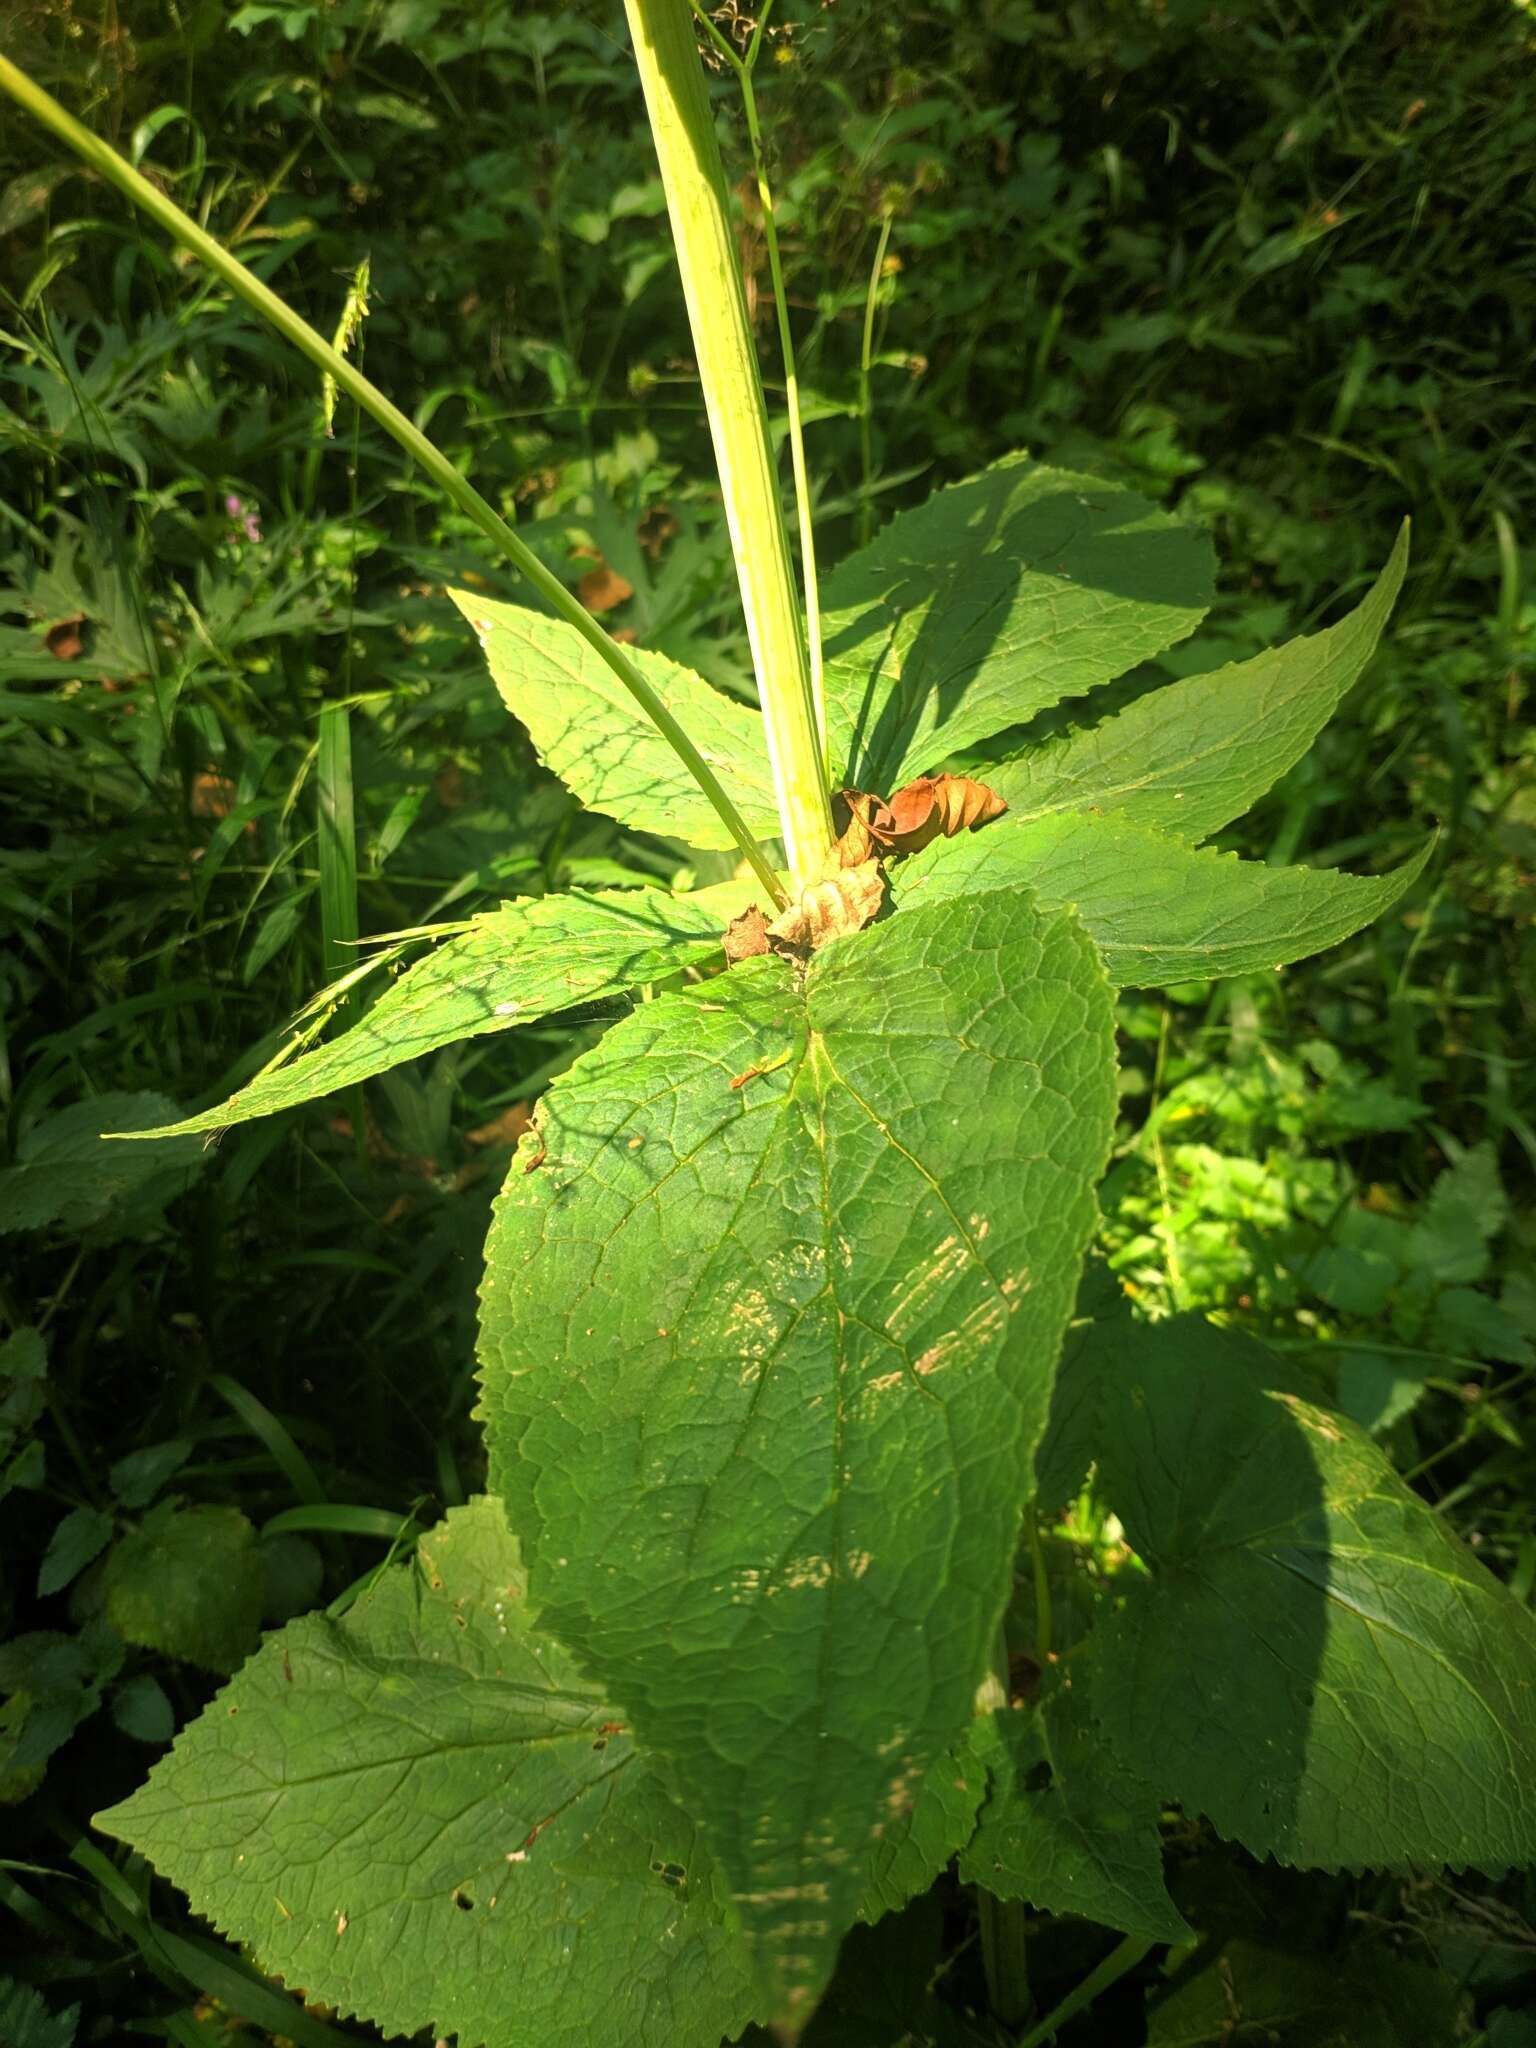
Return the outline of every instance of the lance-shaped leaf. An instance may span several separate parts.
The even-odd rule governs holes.
[[[1036,1708],[1009,1708],[988,1716],[978,1725],[973,1744],[988,1768],[989,1788],[975,1835],[960,1858],[960,1876],[1005,1899],[1025,1901],[1046,1912],[1078,1914],[1129,1934],[1175,1943],[1191,1937],[1168,1895],[1163,1880],[1157,1796],[1115,1757],[1092,1724],[1087,1679],[1056,1687]]]
[[[1304,754],[1373,654],[1403,581],[1409,555],[1406,521],[1388,563],[1367,598],[1337,626],[1149,693],[1104,723],[985,770],[987,781],[1019,816],[1067,810],[1113,815],[1195,844],[1240,815]]]
[[[1070,917],[1042,915],[1023,892],[993,892],[831,942],[803,969],[772,957],[749,960],[721,980],[644,1005],[571,1069],[542,1104],[539,1170],[511,1173],[492,1225],[482,1303],[482,1383],[493,1476],[525,1541],[544,1617],[624,1706],[723,1864],[779,2018],[803,2019],[861,1898],[866,1853],[966,1726],[1009,1584],[1021,1504],[1110,1136],[1113,1072],[1110,995],[1090,944]]]
[[[1101,1629],[1095,1703],[1116,1749],[1138,1773],[1259,1855],[1309,1867],[1510,1865],[1536,1860],[1536,1623],[1393,1471],[1363,1431],[1313,1404],[1290,1371],[1251,1339],[1187,1317],[1102,1335],[1120,1354],[1102,1380],[1101,1485],[1151,1576],[1128,1577],[1125,1604]]]
[[[852,787],[889,793],[957,751],[1065,699],[1097,687],[1188,635],[1204,616],[1212,594],[1213,556],[1209,538],[1120,486],[1012,457],[931,497],[923,506],[895,517],[873,541],[824,580],[827,722],[833,766]]]
[[[254,1079],[220,1105],[144,1136],[166,1136],[214,1130],[288,1108],[358,1082],[455,1041],[509,1029],[580,1003],[618,994],[720,955],[724,916],[740,906],[741,888],[730,884],[678,898],[653,890],[566,893],[514,902],[474,919],[471,929],[440,944],[392,983],[363,1019],[343,1034]]]
[[[614,674],[571,626],[542,614],[459,590],[448,592],[480,639],[498,692],[510,711],[526,726],[542,761],[587,805],[637,829],[672,835],[700,848],[725,849],[734,845],[718,815],[665,738],[640,711]],[[628,657],[659,693],[727,788],[754,835],[776,839],[780,829],[761,716],[757,710],[728,698],[696,673],[653,651],[630,647]]]
[[[734,2035],[752,2015],[754,1998],[743,1949],[725,1927],[723,1890],[693,1827],[666,1798],[615,1711],[575,1669],[564,1649],[530,1623],[521,1563],[497,1502],[452,1511],[410,1566],[389,1571],[341,1622],[310,1615],[277,1634],[184,1732],[141,1790],[96,1821],[143,1852],[227,1936],[251,1947],[262,1966],[342,2011],[377,2021],[389,2034],[452,2033],[464,2048],[667,2048]]]
[[[891,889],[899,905],[913,907],[980,889],[1026,883],[1044,907],[1071,906],[1098,946],[1115,986],[1156,986],[1268,969],[1314,954],[1355,933],[1391,907],[1421,872],[1431,846],[1383,877],[1355,877],[1333,871],[1270,867],[1188,845],[1122,819],[1065,813],[1030,819],[1008,815],[966,836],[938,841],[892,872]]]

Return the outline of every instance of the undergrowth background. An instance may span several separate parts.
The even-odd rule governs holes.
[[[533,762],[440,589],[454,579],[525,597],[347,406],[327,438],[313,377],[224,295],[9,109],[0,126],[0,1590],[0,2040],[225,2039],[234,2011],[261,2027],[260,1987],[85,1833],[269,1622],[346,1592],[481,1479],[471,1376],[475,1285],[489,1202],[536,1091],[592,1038],[581,1014],[444,1052],[352,1093],[237,1132],[144,1182],[142,1154],[96,1149],[103,1097],[151,1090],[201,1108],[273,1055],[306,997],[357,962],[353,943],[571,883],[713,878],[704,860],[582,812]],[[1413,517],[1415,559],[1386,647],[1313,753],[1225,842],[1254,857],[1380,868],[1438,829],[1431,868],[1399,914],[1319,961],[1269,976],[1122,1000],[1125,1095],[1102,1248],[1149,1311],[1196,1306],[1296,1349],[1523,1599],[1536,1585],[1536,1090],[1536,752],[1527,707],[1536,661],[1536,20],[1520,0],[1051,0],[784,0],[762,82],[828,561],[889,511],[1015,447],[1121,479],[1217,530],[1222,597],[1207,627],[1156,673],[1205,669],[1338,616]],[[14,0],[0,43],[330,333],[366,260],[368,309],[352,347],[608,624],[744,692],[749,670],[659,189],[615,0],[537,10],[499,0]],[[1328,1962],[1329,1987],[1274,2040],[1536,2042],[1536,1893],[1529,1881],[1300,1879],[1261,1869],[1179,1822],[1170,1840],[1184,1910]],[[901,2041],[900,1974],[939,1975],[960,2041],[983,2041],[973,1927],[960,1892],[853,1942],[825,2041]],[[1366,2035],[1335,1988],[1388,1950],[1426,1973],[1410,2031]],[[1119,1534],[1088,1497],[1052,1537],[1063,1599],[1111,1580]],[[1042,1924],[1031,1971],[1047,2000],[1100,1954],[1093,1930]],[[762,237],[748,196],[740,244],[766,347],[773,320]],[[745,171],[736,107],[721,82],[728,160]],[[1113,2039],[1143,2040],[1129,1981]],[[191,1550],[169,1502],[203,1508]]]

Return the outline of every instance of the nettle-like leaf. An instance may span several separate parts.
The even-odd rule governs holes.
[[[861,790],[893,791],[959,749],[1000,732],[1069,697],[1089,692],[1189,635],[1203,618],[1212,594],[1214,560],[1209,537],[1115,483],[1053,469],[1016,456],[934,494],[924,505],[893,517],[872,543],[841,564],[824,582],[824,635],[829,739],[844,782]]]
[[[502,1196],[492,1228],[482,1306],[482,1404],[496,1485],[525,1543],[545,1620],[620,1701],[722,1863],[778,2016],[804,2015],[860,1902],[866,1854],[965,1728],[1011,1578],[1024,1475],[1041,1429],[1112,1124],[1111,997],[1091,946],[1070,917],[1043,915],[1024,892],[1000,891],[902,917],[826,946],[805,969],[771,956],[640,1008],[556,1084]]]
[[[1107,1926],[1157,1941],[1178,1942],[1193,1938],[1163,1886],[1157,1795],[1115,1756],[1094,1724],[1089,1701],[1090,1680],[1056,1686],[1037,1707],[998,1710],[978,1723],[972,1745],[987,1767],[989,1784],[976,1833],[960,1857],[960,1875],[1002,1898],[1026,1901],[1041,1910],[1081,1915]]]
[[[1258,1343],[1192,1317],[1105,1331],[1097,1381],[1101,1417],[1100,1484],[1151,1574],[1129,1580],[1123,1605],[1098,1636],[1096,1703],[1115,1747],[1137,1772],[1257,1854],[1308,1867],[1509,1865],[1536,1860],[1536,1623],[1397,1476],[1364,1432],[1310,1400],[1305,1385]]]
[[[1276,868],[1201,849],[1123,819],[1062,812],[1033,818],[1011,812],[977,833],[936,842],[894,872],[891,891],[903,909],[1018,882],[1027,884],[1044,908],[1072,908],[1096,943],[1115,986],[1157,986],[1273,968],[1321,951],[1358,931],[1392,906],[1423,870],[1430,844],[1384,877],[1361,877],[1301,868]]]
[[[97,1819],[187,1891],[198,1910],[290,1984],[399,2035],[452,2033],[464,2048],[671,2048],[737,2034],[756,2002],[743,1948],[726,1929],[723,1890],[693,1827],[666,1797],[618,1716],[560,1646],[531,1623],[519,1555],[497,1502],[455,1510],[422,1542],[419,1561],[386,1573],[340,1622],[312,1615],[276,1634],[180,1738],[138,1793]]]
[[[1036,817],[1063,810],[1116,818],[1194,844],[1238,817],[1303,755],[1372,656],[1402,585],[1408,559],[1408,528],[1405,521],[1392,555],[1368,597],[1339,625],[1148,693],[1100,725],[988,768],[986,778],[1019,817]]]
[[[586,804],[637,829],[675,836],[701,848],[725,849],[734,845],[718,815],[671,747],[574,627],[524,607],[491,601],[467,591],[448,593],[478,635],[498,691],[510,711],[526,726],[542,761]],[[728,789],[754,835],[776,837],[779,824],[762,720],[757,710],[727,697],[700,676],[654,651],[630,647],[628,657],[663,698]]]
[[[222,1104],[149,1135],[179,1135],[215,1130],[294,1106],[382,1072],[458,1040],[513,1028],[580,1003],[618,995],[639,984],[660,980],[720,955],[723,918],[739,905],[740,886],[724,885],[683,897],[645,889],[565,893],[510,903],[474,919],[470,930],[443,942],[389,986],[365,1017],[344,1034],[251,1081]]]

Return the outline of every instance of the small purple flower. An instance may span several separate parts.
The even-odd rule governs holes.
[[[224,509],[232,523],[225,533],[226,542],[237,545],[242,539],[251,544],[259,543],[263,539],[259,513],[254,509],[248,509],[245,503],[238,495],[231,493],[224,498]]]

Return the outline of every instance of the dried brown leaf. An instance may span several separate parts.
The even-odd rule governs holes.
[[[766,954],[770,949],[768,925],[763,913],[754,903],[729,923],[723,942],[726,958],[731,963]]]
[[[639,523],[637,533],[640,545],[654,562],[659,559],[667,542],[680,532],[679,522],[667,507],[659,505],[649,508]]]
[[[60,660],[71,661],[78,659],[84,651],[83,629],[89,621],[83,613],[56,622],[45,635],[45,643],[50,653]]]
[[[524,1133],[533,1128],[532,1105],[525,1100],[513,1104],[493,1120],[465,1133],[466,1141],[473,1146],[505,1145],[515,1146]]]
[[[916,778],[891,798],[889,807],[892,823],[886,843],[895,852],[914,853],[939,836],[952,836],[1002,815],[1007,804],[986,785],[965,776],[943,774]]]
[[[846,788],[838,794],[834,804],[834,820],[841,828],[826,865],[827,873],[862,866],[889,843],[891,816],[889,808],[878,796]]]
[[[772,950],[800,956],[810,953],[831,939],[859,930],[875,916],[884,898],[885,879],[878,860],[872,859],[825,879],[802,891],[798,899],[767,928]]]
[[[577,586],[580,599],[587,610],[596,616],[618,607],[634,595],[633,586],[606,563],[600,561],[599,565],[582,576]]]

